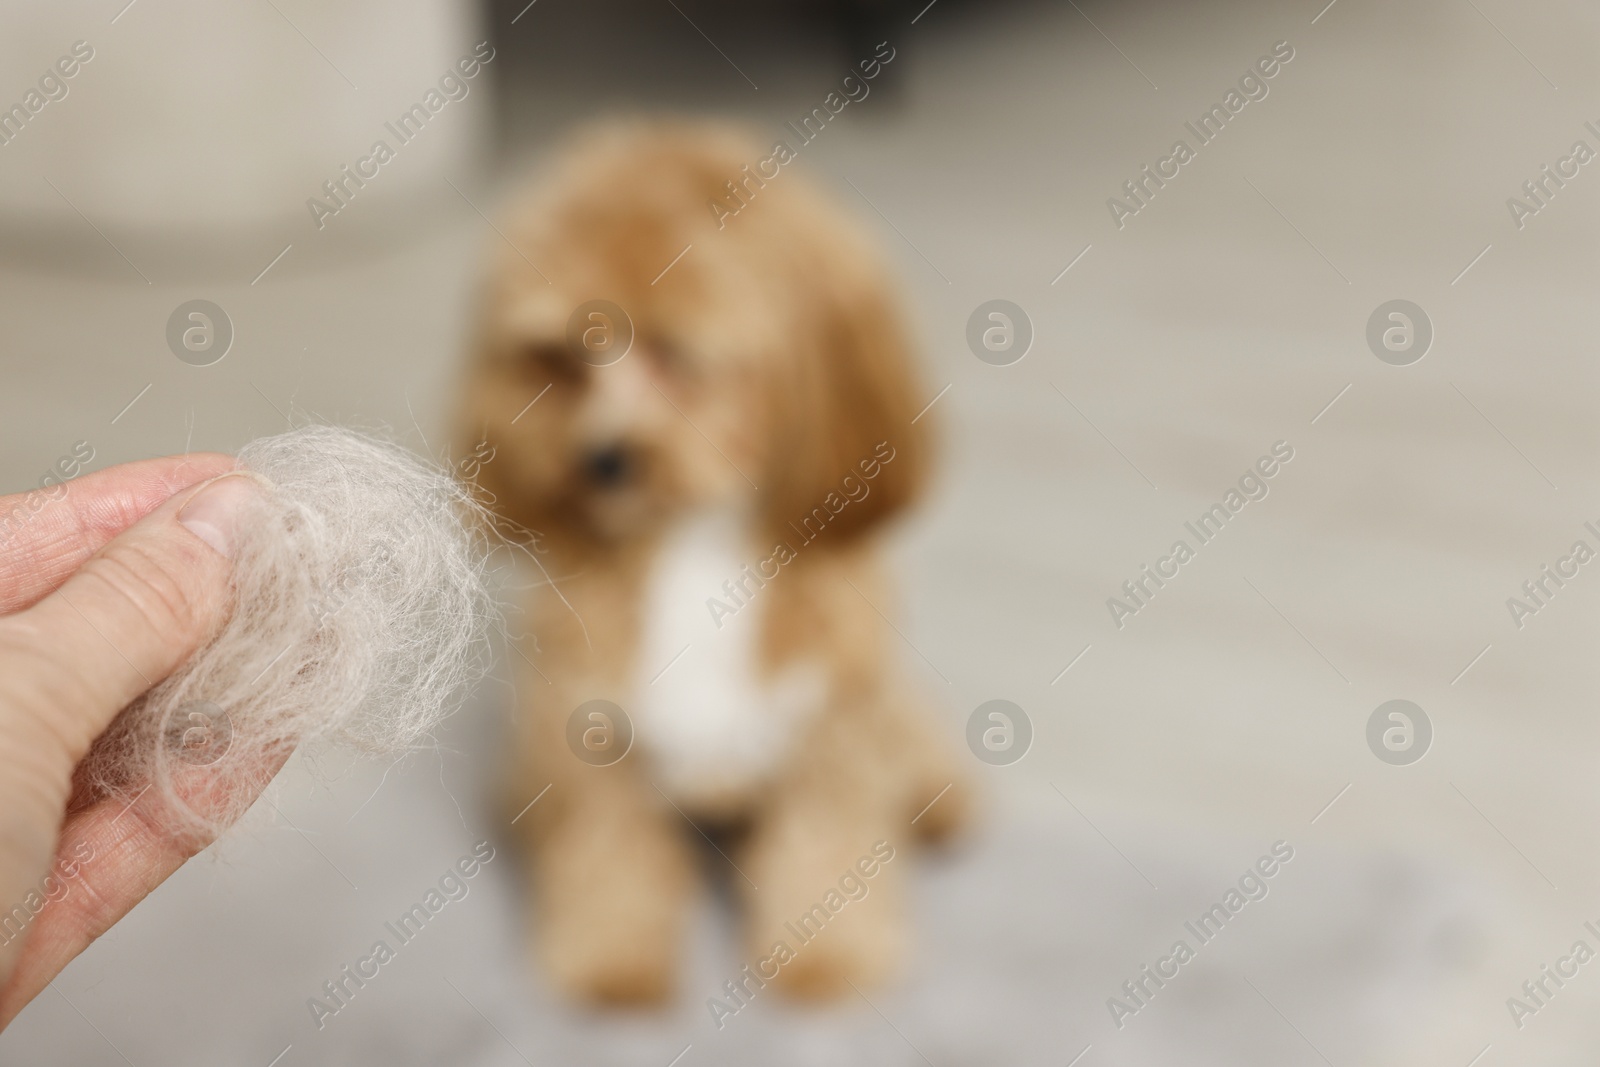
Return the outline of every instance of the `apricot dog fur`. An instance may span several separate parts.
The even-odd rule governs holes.
[[[529,601],[510,811],[550,787],[514,824],[528,845],[536,946],[558,986],[587,1000],[651,1002],[672,992],[704,832],[742,828],[724,840],[730,884],[742,893],[748,959],[768,956],[775,940],[880,839],[897,848],[951,831],[966,809],[959,769],[899,664],[907,651],[883,614],[891,604],[875,536],[916,498],[929,472],[925,391],[912,374],[910,347],[886,271],[864,239],[790,166],[762,184],[742,168],[764,155],[740,136],[710,125],[656,122],[607,126],[578,141],[549,180],[511,218],[488,284],[461,425],[462,444],[481,460],[477,483],[492,511],[536,536],[536,557],[548,576]],[[905,953],[904,862],[885,864],[865,900],[850,904],[772,980],[791,994],[827,996],[886,981]],[[615,702],[633,724],[633,748],[609,767],[582,762],[569,744],[569,717],[594,698]],[[734,217],[712,210],[734,180],[748,206]],[[591,300],[611,301],[627,318],[608,312],[573,314]]]

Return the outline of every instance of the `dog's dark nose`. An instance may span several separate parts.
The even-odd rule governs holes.
[[[620,444],[592,450],[584,457],[583,466],[585,475],[591,484],[598,488],[605,489],[617,488],[629,481],[634,474],[637,464],[630,450]]]

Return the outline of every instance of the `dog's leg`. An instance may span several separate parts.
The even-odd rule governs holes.
[[[608,1003],[658,1002],[669,995],[675,980],[689,895],[694,883],[692,856],[671,811],[664,812],[625,766],[607,768],[588,768],[557,783],[547,801],[552,802],[530,852],[537,904],[534,929],[544,963],[559,988],[579,998]]]
[[[907,816],[919,840],[941,845],[959,834],[973,821],[973,790],[963,755],[941,732],[931,710],[911,700],[896,708],[902,724],[901,758],[906,764],[908,777]]]
[[[757,959],[772,959],[778,941],[793,953],[772,981],[785,992],[805,998],[850,995],[852,983],[863,990],[881,984],[897,971],[906,943],[904,888],[915,830],[904,813],[905,787],[901,773],[873,773],[883,749],[882,729],[854,729],[865,718],[831,712],[797,751],[789,772],[765,799],[744,853],[746,874],[757,888],[744,885],[750,954]]]

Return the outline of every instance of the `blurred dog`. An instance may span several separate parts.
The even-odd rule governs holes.
[[[559,986],[600,1001],[655,1001],[671,991],[696,871],[697,829],[743,827],[728,843],[729,878],[745,895],[749,953],[762,959],[782,940],[793,951],[771,980],[795,994],[830,995],[887,979],[903,953],[903,862],[878,869],[868,897],[835,914],[818,900],[879,841],[891,849],[953,829],[966,808],[959,769],[896,667],[898,639],[877,608],[888,599],[873,536],[916,497],[930,464],[919,390],[886,272],[863,240],[791,170],[753,179],[747,165],[764,155],[725,129],[683,122],[609,125],[579,141],[548,184],[513,216],[489,283],[461,426],[480,468],[477,483],[493,511],[537,536],[549,582],[533,596],[520,720],[514,812],[549,783],[549,791],[515,823],[529,843],[540,953]],[[832,922],[802,945],[784,926],[818,905]],[[622,758],[593,759],[594,741],[621,746]],[[746,207],[728,218],[731,195]]]

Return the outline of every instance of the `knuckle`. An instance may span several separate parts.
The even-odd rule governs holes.
[[[180,554],[157,552],[137,541],[114,541],[85,567],[85,573],[96,579],[133,614],[134,621],[150,627],[158,634],[196,640],[205,631],[209,618],[208,606],[197,581],[200,560]]]

